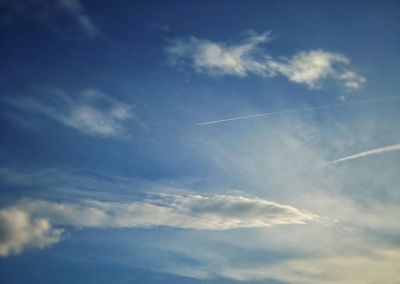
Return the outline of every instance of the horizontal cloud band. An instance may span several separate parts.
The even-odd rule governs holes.
[[[21,200],[13,206],[1,210],[0,217],[0,256],[7,256],[10,252],[18,253],[22,251],[25,246],[43,247],[53,244],[60,239],[62,231],[51,226],[100,227],[145,227],[164,226],[193,229],[216,230],[222,230],[251,227],[269,227],[274,225],[291,224],[302,224],[319,218],[318,216],[292,207],[261,199],[234,196],[218,195],[212,196],[190,195],[178,195],[160,194],[144,201],[127,203],[95,201],[90,199],[80,203],[60,203],[43,200],[31,199]]]

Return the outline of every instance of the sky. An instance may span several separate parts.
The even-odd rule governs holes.
[[[2,0],[0,4],[0,282],[5,283],[216,283],[321,284],[341,283],[364,284],[397,284],[400,278],[400,80],[400,1],[174,1]]]

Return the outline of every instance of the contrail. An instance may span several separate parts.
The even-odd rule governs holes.
[[[349,156],[338,159],[331,162],[329,163],[332,164],[338,163],[346,161],[360,158],[372,155],[376,155],[385,153],[389,152],[400,151],[400,144],[395,144],[397,145],[393,145],[375,149],[363,152]]]
[[[366,151],[352,155],[341,158],[333,161],[322,163],[319,164],[311,167],[303,168],[300,170],[294,172],[270,177],[269,180],[273,181],[274,180],[278,180],[284,178],[296,176],[304,174],[304,171],[316,171],[323,170],[326,168],[335,164],[351,160],[366,157],[372,155],[377,155],[387,153],[389,152],[400,151],[400,144],[394,144],[396,145],[392,145],[371,150]]]
[[[376,103],[394,100],[400,99],[400,96],[386,96],[388,97],[374,98],[344,103],[333,104],[316,107],[312,107],[296,109],[293,109],[282,111],[273,112],[257,114],[242,116],[212,121],[198,123],[195,125],[200,126],[228,122],[238,120],[255,118],[262,117],[277,115],[282,114],[300,112],[309,111],[332,108],[348,106],[372,103]]]

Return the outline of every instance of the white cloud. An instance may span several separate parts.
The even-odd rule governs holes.
[[[17,254],[23,252],[28,247],[44,248],[58,242],[60,240],[63,230],[61,229],[53,229],[47,218],[33,218],[21,209],[13,208],[7,208],[3,209],[0,209],[0,256],[5,257],[11,254]]]
[[[252,227],[267,227],[286,224],[304,224],[309,221],[318,220],[319,216],[292,207],[265,200],[238,196],[213,195],[215,196],[159,194],[143,201],[127,203],[115,202],[105,202],[88,200],[80,204],[58,203],[41,200],[25,200],[16,205],[33,216],[49,218],[53,224],[62,225],[69,225],[81,227],[143,227],[164,226],[193,229],[218,230]]]
[[[307,85],[310,88],[314,88],[324,79],[330,76],[336,76],[335,64],[348,64],[349,60],[342,55],[328,52],[321,50],[314,50],[307,52],[303,51],[295,55],[292,59],[281,62],[277,60],[272,60],[268,62],[269,66],[278,73],[283,75],[293,82]]]
[[[297,83],[307,85],[310,89],[318,87],[323,80],[329,78],[342,81],[347,89],[357,89],[367,80],[354,71],[347,69],[351,61],[343,55],[322,50],[302,51],[296,54],[290,59],[281,59],[273,57],[260,48],[260,44],[269,41],[269,33],[265,33],[260,35],[253,34],[243,42],[238,44],[227,44],[198,39],[194,37],[186,39],[178,39],[172,42],[166,49],[172,64],[189,63],[197,72],[204,72],[214,75],[233,75],[242,77],[252,74],[271,77],[279,74],[288,78],[288,80]]]
[[[213,196],[189,195],[179,195],[159,194],[143,201],[126,203],[118,202],[107,202],[91,200],[86,200],[80,203],[60,203],[36,199],[24,199],[10,207],[0,210],[0,256],[7,256],[12,253],[19,253],[28,247],[43,248],[59,241],[64,230],[52,228],[52,225],[59,226],[70,226],[82,228],[86,227],[97,228],[119,228],[164,226],[182,228],[202,230],[224,230],[237,228],[264,227],[287,224],[304,224],[309,221],[320,220],[318,216],[292,207],[265,200],[245,197],[217,195]]]
[[[347,70],[346,70],[342,72],[344,73],[339,74],[338,78],[341,80],[343,80],[345,85],[348,89],[357,89],[361,87],[366,81],[366,79],[362,76],[358,74],[353,71]]]
[[[214,75],[234,75],[242,77],[252,73],[262,76],[272,75],[267,65],[263,64],[266,58],[262,58],[262,54],[259,53],[258,45],[269,40],[269,34],[265,33],[260,35],[253,35],[247,38],[243,43],[230,45],[205,40],[201,40],[194,37],[187,39],[181,39],[173,41],[171,45],[166,48],[172,62],[177,63],[188,60],[191,61],[192,67],[199,72],[207,72]],[[261,58],[257,57],[261,54]]]
[[[42,96],[18,98],[6,98],[2,100],[10,104],[23,110],[29,110],[33,112],[41,114],[60,123],[65,126],[76,129],[82,132],[90,135],[107,137],[112,136],[119,136],[124,134],[123,122],[133,117],[132,110],[132,106],[118,102],[100,91],[92,89],[87,89],[79,94],[77,98],[58,90],[49,92],[51,94],[43,94]]]

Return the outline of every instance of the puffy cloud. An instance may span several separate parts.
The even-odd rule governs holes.
[[[11,254],[17,254],[23,252],[28,247],[44,248],[58,242],[60,240],[63,230],[53,228],[49,222],[49,220],[45,218],[32,218],[29,214],[22,210],[17,208],[7,208],[3,209],[0,209],[0,256],[5,257]]]
[[[127,203],[113,202],[105,202],[90,200],[78,204],[49,202],[44,200],[26,200],[21,202],[16,206],[36,217],[45,217],[50,219],[52,223],[59,225],[69,225],[81,227],[143,227],[164,226],[193,229],[218,230],[252,227],[269,227],[274,225],[291,224],[303,224],[308,221],[317,220],[318,216],[295,208],[266,200],[237,196],[216,195],[212,196],[190,195],[177,195],[159,194],[143,201]]]
[[[252,74],[271,77],[277,75],[281,75],[287,77],[289,81],[301,84],[307,85],[310,89],[318,87],[323,80],[329,78],[335,79],[343,82],[346,88],[351,89],[358,89],[366,80],[364,77],[351,70],[347,67],[350,63],[349,59],[343,55],[322,50],[301,51],[289,59],[285,58],[281,59],[272,57],[259,47],[259,45],[269,40],[269,33],[264,33],[259,35],[253,34],[243,42],[238,44],[227,44],[198,39],[194,37],[174,40],[166,49],[168,55],[173,64],[189,63],[197,72],[204,72],[214,75],[234,75],[242,77]]]
[[[131,110],[133,106],[121,103],[101,92],[94,89],[88,89],[80,93],[78,97],[74,97],[58,90],[54,90],[47,94],[43,94],[42,96],[18,98],[6,98],[2,100],[22,110],[29,110],[43,115],[58,122],[67,127],[73,128],[90,135],[107,137],[108,136],[117,136],[122,135],[124,131],[122,123],[126,120],[130,119],[133,115]]]
[[[313,50],[308,52],[302,51],[289,60],[281,62],[277,60],[272,60],[268,62],[270,68],[283,75],[293,82],[307,85],[310,88],[315,88],[324,79],[330,77],[343,80],[346,87],[350,89],[357,89],[365,82],[365,78],[352,71],[339,71],[335,66],[345,65],[349,64],[349,59],[342,55],[321,50]]]

